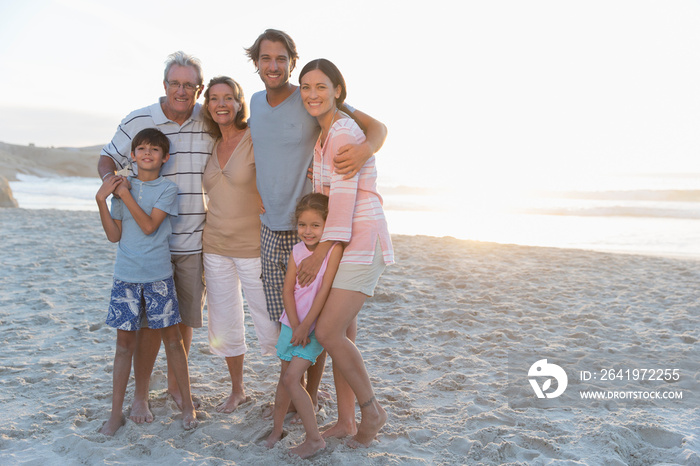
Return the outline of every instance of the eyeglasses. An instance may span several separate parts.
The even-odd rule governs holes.
[[[196,85],[192,83],[181,83],[177,81],[170,81],[168,82],[167,83],[168,87],[176,89],[183,87],[186,91],[190,92],[194,92],[195,91],[201,87],[201,85]]]

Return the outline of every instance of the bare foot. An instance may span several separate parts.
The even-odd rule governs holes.
[[[295,413],[295,415],[290,419],[289,423],[294,425],[301,424],[302,424],[302,421],[300,416],[299,413]],[[317,413],[320,411],[320,407],[317,403],[314,406],[314,412]]]
[[[322,438],[343,438],[349,436],[353,436],[357,434],[357,426],[354,417],[351,422],[343,423],[338,422],[329,428],[322,432]]]
[[[129,418],[134,422],[138,424],[149,423],[153,422],[154,417],[151,411],[150,412],[148,401],[134,399],[131,408]]]
[[[273,448],[275,444],[281,440],[284,436],[284,432],[283,431],[278,433],[273,430],[270,434],[265,441],[264,445],[269,449]]]
[[[182,410],[182,396],[179,391],[173,390],[168,389],[167,394],[171,396],[180,410]],[[198,398],[192,395],[192,401],[194,409],[198,409],[201,407],[201,403]]]
[[[187,412],[183,411],[183,417],[182,424],[184,429],[189,430],[193,429],[197,426],[199,422],[196,416],[196,412],[193,408],[192,410]]]
[[[111,417],[103,424],[98,433],[109,436],[113,436],[119,428],[123,426],[126,422],[125,418],[122,413],[122,415],[115,418]]]
[[[231,395],[224,401],[217,406],[216,409],[217,412],[230,413],[234,411],[238,406],[251,400],[252,399],[244,394],[237,394],[231,393]]]
[[[271,420],[273,419],[274,411],[274,403],[269,403],[267,404],[261,408],[262,410],[262,416],[263,420]]]
[[[378,403],[375,398],[372,404],[362,411],[362,419],[356,435],[345,444],[351,448],[368,447],[372,443],[381,427],[386,423],[387,415],[385,411]]]
[[[274,415],[274,403],[270,403],[262,407],[262,416],[264,420],[272,420]],[[287,414],[292,413],[296,413],[294,406],[290,402],[290,405],[288,409]]]
[[[298,456],[302,459],[308,458],[316,453],[321,449],[325,448],[326,444],[323,438],[316,440],[311,440],[307,438],[303,443],[294,448],[290,449],[290,455],[294,455]]]

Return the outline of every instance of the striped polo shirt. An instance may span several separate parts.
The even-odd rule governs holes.
[[[190,118],[181,126],[167,118],[163,112],[161,105],[166,97],[161,97],[159,102],[131,113],[122,120],[111,142],[102,148],[101,155],[110,157],[119,169],[129,166],[135,176],[137,168],[135,164],[130,164],[131,141],[138,132],[146,128],[159,128],[170,140],[170,157],[161,170],[161,175],[178,185],[178,216],[172,219],[173,232],[170,239],[171,254],[178,255],[202,253],[202,235],[206,213],[205,199],[202,184],[202,177],[206,164],[211,153],[214,140],[205,130],[203,121],[200,115],[201,105],[197,103]]]

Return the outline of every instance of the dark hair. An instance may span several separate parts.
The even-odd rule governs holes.
[[[347,87],[343,76],[338,68],[330,61],[324,58],[320,58],[311,61],[304,66],[299,75],[299,80],[300,86],[303,76],[312,70],[319,70],[328,77],[332,84],[334,89],[340,85],[341,90],[340,95],[336,100],[336,107],[340,110],[345,113],[356,122],[363,132],[367,132],[365,128],[362,124],[353,114],[345,104],[345,99],[347,95]]]
[[[208,132],[212,137],[217,138],[221,137],[221,131],[218,125],[214,121],[208,108],[209,102],[209,95],[211,87],[217,84],[226,84],[232,89],[235,100],[241,107],[235,116],[234,123],[238,129],[246,129],[248,126],[247,122],[248,114],[248,109],[241,86],[234,80],[227,76],[218,76],[210,80],[204,93],[205,100],[202,111],[203,121]]]
[[[308,210],[314,210],[321,214],[324,221],[327,220],[329,197],[321,193],[309,193],[300,199],[297,204],[294,215],[294,220],[296,224],[299,218],[302,213]]]
[[[135,137],[133,138],[131,146],[131,151],[134,152],[137,146],[144,144],[148,144],[159,147],[163,150],[163,155],[168,154],[170,150],[170,142],[166,135],[156,128],[146,128],[137,133]]]
[[[254,63],[256,67],[256,73],[259,69],[257,64],[259,60],[261,44],[264,39],[272,42],[280,42],[285,46],[289,54],[290,64],[290,71],[295,69],[296,61],[299,58],[295,43],[291,37],[286,33],[280,30],[272,29],[267,29],[259,36],[251,47],[245,49],[247,55]]]

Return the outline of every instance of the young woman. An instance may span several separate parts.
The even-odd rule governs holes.
[[[333,159],[339,147],[351,143],[361,143],[366,139],[362,129],[343,105],[347,92],[343,76],[334,64],[324,59],[317,59],[307,64],[300,73],[301,97],[307,111],[319,121],[321,133],[314,149],[313,177],[314,191],[329,195],[329,211],[322,238],[313,255],[300,265],[298,276],[303,280],[309,275],[315,275],[324,257],[335,241],[345,243],[344,253],[326,303],[317,321],[316,336],[332,358],[338,405],[338,422],[324,433],[324,437],[354,435],[349,446],[369,446],[388,417],[377,401],[361,355],[354,343],[357,316],[367,297],[372,296],[378,280],[386,265],[394,263],[394,254],[382,206],[382,200],[377,190],[375,160],[373,155],[357,174],[347,180],[335,171]],[[355,426],[355,397],[360,405],[362,418],[359,426]]]

